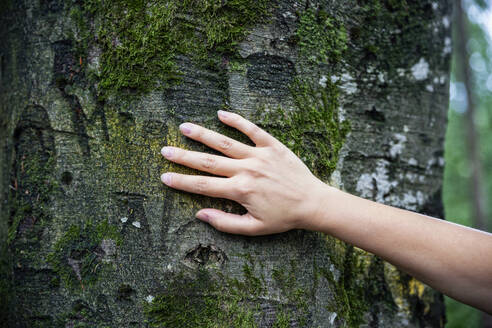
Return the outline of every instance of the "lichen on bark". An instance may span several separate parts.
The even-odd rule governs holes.
[[[100,80],[101,91],[116,91],[124,89],[145,92],[168,85],[179,80],[180,72],[175,59],[180,56],[188,56],[204,67],[210,66],[216,69],[222,62],[221,54],[235,55],[235,45],[245,37],[248,28],[265,19],[274,1],[268,0],[253,1],[235,0],[223,2],[211,0],[201,1],[194,0],[174,1],[113,1],[89,0],[71,10],[71,14],[78,25],[78,33],[79,49],[86,54],[89,47],[94,46],[102,49],[100,68],[100,72],[92,71]],[[93,42],[90,33],[97,33],[97,42]],[[88,17],[98,25],[94,26],[87,22]]]

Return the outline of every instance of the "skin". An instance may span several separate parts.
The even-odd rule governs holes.
[[[202,209],[195,214],[197,218],[208,223],[218,230],[229,233],[253,236],[279,233],[294,229],[303,229],[323,232],[377,255],[434,288],[460,301],[492,314],[492,234],[356,197],[325,184],[314,176],[299,158],[280,142],[251,122],[234,113],[219,111],[218,116],[222,122],[241,131],[255,143],[256,147],[249,146],[198,125],[183,123],[179,128],[184,135],[223,153],[226,157],[191,151],[173,147],[164,147],[161,152],[165,158],[176,163],[216,175],[215,177],[166,173],[161,176],[162,182],[172,188],[213,197],[226,198],[240,203],[248,212],[242,216],[210,208]]]

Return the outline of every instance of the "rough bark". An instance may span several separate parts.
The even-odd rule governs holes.
[[[190,171],[165,162],[158,153],[163,145],[175,145],[204,151],[203,147],[180,136],[176,126],[187,119],[238,137],[237,133],[218,125],[216,111],[227,107],[257,122],[292,147],[321,178],[350,192],[391,205],[442,217],[441,188],[443,165],[443,141],[448,101],[449,39],[449,4],[444,1],[222,1],[192,1],[118,2],[117,7],[102,1],[23,0],[6,2],[1,9],[1,219],[0,236],[3,247],[2,296],[6,324],[12,327],[135,327],[148,326],[185,327],[355,327],[439,327],[444,325],[444,309],[441,295],[378,258],[319,233],[296,231],[270,236],[250,238],[223,234],[194,219],[194,213],[204,205],[240,212],[238,204],[174,191],[162,186],[158,175],[167,170]]]

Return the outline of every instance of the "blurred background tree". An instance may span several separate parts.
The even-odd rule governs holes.
[[[446,216],[448,220],[485,230],[491,231],[490,206],[492,199],[492,160],[492,81],[492,0],[465,0],[460,3],[456,0],[453,31],[453,49],[452,74],[450,88],[450,104],[448,128],[446,137],[445,154],[446,162],[443,193]],[[448,327],[492,327],[492,317],[446,297]],[[460,9],[462,9],[463,24],[460,28]]]

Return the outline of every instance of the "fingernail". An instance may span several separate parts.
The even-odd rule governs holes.
[[[171,147],[164,147],[161,149],[161,153],[164,157],[168,158],[171,158],[174,152],[174,149]]]
[[[173,174],[169,173],[165,173],[161,175],[161,180],[164,184],[169,185],[170,185],[171,181],[171,175]]]
[[[204,212],[200,211],[197,213],[196,214],[196,218],[197,218],[205,222],[209,222],[210,217],[209,216],[209,215]]]
[[[221,110],[217,110],[219,111],[217,112],[219,117],[225,118],[229,117],[229,113],[225,111]]]
[[[181,131],[183,134],[187,134],[191,133],[192,125],[193,124],[187,123],[182,123],[179,127]]]

